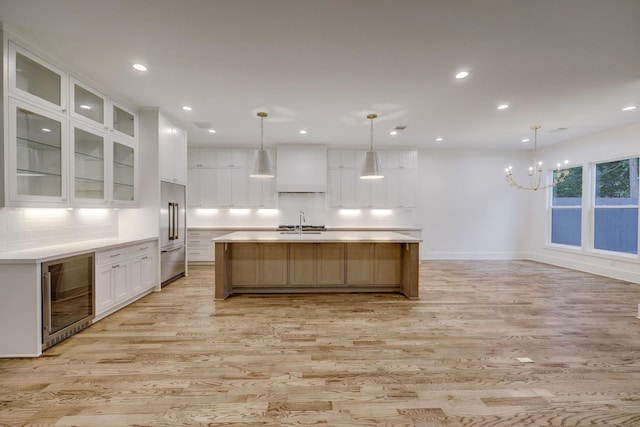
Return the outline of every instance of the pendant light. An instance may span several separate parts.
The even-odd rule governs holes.
[[[267,151],[263,147],[263,121],[266,116],[267,118],[267,113],[263,112],[258,112],[256,116],[260,117],[261,122],[260,127],[260,148],[254,152],[254,156],[252,174],[251,172],[250,177],[255,178],[273,178],[274,176],[271,171],[269,156]]]
[[[366,152],[365,157],[364,166],[360,178],[363,179],[379,179],[384,178],[378,154],[377,152],[373,150],[373,120],[378,117],[375,113],[367,115],[367,119],[371,120],[370,145],[370,150]]]

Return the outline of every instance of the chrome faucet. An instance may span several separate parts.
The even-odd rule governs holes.
[[[303,210],[300,210],[299,213],[299,234],[302,235],[302,226],[303,222],[306,222],[305,215]]]

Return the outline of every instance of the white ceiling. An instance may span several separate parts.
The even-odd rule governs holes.
[[[6,26],[57,60],[131,107],[157,106],[188,129],[190,146],[257,146],[260,140],[258,111],[268,111],[264,131],[266,147],[285,142],[327,143],[330,147],[366,148],[369,143],[369,122],[364,118],[370,111],[381,115],[374,123],[375,147],[457,147],[512,149],[532,148],[520,140],[532,136],[531,125],[540,124],[539,145],[552,144],[639,120],[640,110],[622,112],[623,107],[640,104],[640,0],[129,0],[0,0],[0,18]],[[213,135],[191,124],[195,121],[212,123],[217,132]],[[149,67],[147,74],[132,71],[131,64],[140,61]],[[467,68],[472,73],[466,80],[455,80],[454,73]],[[395,126],[408,126],[395,137],[388,134]],[[496,106],[508,102],[512,108],[498,112]],[[183,104],[193,106],[192,112],[182,111]]]

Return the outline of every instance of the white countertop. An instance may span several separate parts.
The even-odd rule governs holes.
[[[421,242],[421,239],[403,234],[390,231],[327,231],[316,233],[303,232],[302,234],[276,231],[237,231],[211,240],[215,242],[225,242],[229,243],[238,242],[343,242],[373,242],[406,243]]]
[[[125,245],[140,243],[159,239],[156,237],[148,237],[146,238],[109,238],[51,246],[0,253],[0,264],[12,264],[39,263],[70,256],[73,256],[85,253],[113,249]]]

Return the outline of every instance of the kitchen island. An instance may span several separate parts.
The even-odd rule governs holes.
[[[418,299],[419,238],[389,231],[329,231],[317,232],[240,231],[232,233],[213,239],[215,246],[215,300],[222,300],[234,294],[249,293],[360,292],[398,292],[411,299]]]

